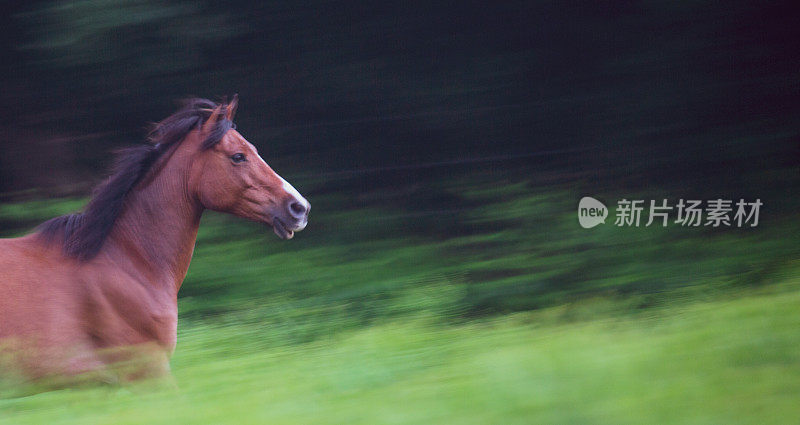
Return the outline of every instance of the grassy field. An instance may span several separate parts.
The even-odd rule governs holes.
[[[165,390],[142,386],[61,390],[14,398],[12,389],[0,395],[0,424],[165,424],[188,423],[494,424],[793,423],[800,415],[800,252],[793,235],[800,231],[793,217],[767,217],[759,229],[620,229],[608,226],[587,231],[578,227],[573,207],[580,194],[554,190],[539,192],[522,183],[503,186],[456,186],[447,204],[460,206],[456,212],[436,216],[376,207],[348,208],[348,198],[315,196],[315,215],[308,229],[289,242],[276,241],[269,229],[217,214],[204,216],[193,263],[180,294],[179,341],[171,364],[179,390]],[[19,234],[48,217],[80,208],[83,199],[0,204],[4,236]]]
[[[627,317],[600,315],[594,320],[569,320],[570,310],[597,311],[599,300],[444,327],[425,317],[376,325],[308,343],[268,347],[257,336],[270,330],[246,326],[190,327],[182,329],[173,367],[180,389],[153,392],[145,388],[64,390],[0,401],[0,422],[12,424],[172,424],[179,423],[294,424],[303,423],[366,424],[472,423],[631,424],[653,423],[740,424],[793,423],[800,415],[800,314],[800,282],[796,281],[718,301],[655,309]]]

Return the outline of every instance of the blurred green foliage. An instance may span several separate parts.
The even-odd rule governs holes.
[[[442,182],[440,190],[451,194],[451,205],[477,205],[460,211],[434,211],[427,217],[380,208],[349,209],[343,196],[330,195],[313,198],[314,212],[308,229],[289,242],[277,240],[269,228],[210,211],[204,215],[192,264],[179,296],[181,319],[187,323],[257,324],[271,329],[272,344],[303,343],[351,329],[422,315],[452,324],[478,317],[544,308],[596,297],[614,299],[621,315],[681,299],[708,299],[739,288],[767,285],[781,279],[793,260],[800,258],[800,247],[787,235],[800,234],[800,224],[790,216],[764,216],[758,228],[726,229],[667,227],[618,228],[610,222],[588,231],[577,224],[576,201],[580,195],[567,188],[544,190],[524,181],[502,185],[474,179],[460,182]],[[57,213],[74,210],[80,200],[0,205],[0,221],[34,223]],[[422,219],[427,222],[418,229],[413,226]]]
[[[110,66],[136,58],[138,66],[134,72],[143,77],[183,71],[197,67],[203,46],[210,42],[222,43],[230,40],[247,27],[237,25],[223,13],[209,14],[202,2],[150,0],[104,0],[98,1],[80,0],[67,2],[43,2],[38,6],[17,15],[29,29],[30,41],[19,46],[24,51],[31,51],[39,53],[40,60],[51,66],[62,68],[97,65]],[[162,56],[171,56],[171,61],[151,60]]]

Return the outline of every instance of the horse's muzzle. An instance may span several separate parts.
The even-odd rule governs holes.
[[[306,200],[302,198],[302,202],[296,199],[292,199],[287,204],[285,210],[280,213],[273,216],[272,225],[273,229],[277,236],[283,239],[290,239],[294,236],[294,232],[298,232],[302,230],[307,226],[310,209],[310,203]]]

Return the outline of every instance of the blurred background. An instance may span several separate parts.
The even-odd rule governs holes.
[[[800,389],[800,261],[798,212],[800,188],[800,30],[791,3],[626,1],[616,2],[404,2],[400,4],[327,1],[12,0],[3,2],[0,29],[0,237],[18,236],[50,217],[82,209],[92,186],[103,178],[116,149],[143,142],[149,125],[174,112],[181,98],[239,95],[238,129],[277,171],[314,204],[308,229],[283,243],[269,229],[215,213],[205,214],[193,262],[179,295],[180,331],[173,369],[184,394],[180,399],[97,388],[0,401],[0,421],[39,423],[231,422],[236,423],[760,423],[795,420]],[[575,209],[582,196],[592,196],[613,207],[618,199],[761,199],[759,227],[614,227],[612,221],[590,230],[579,227]]]

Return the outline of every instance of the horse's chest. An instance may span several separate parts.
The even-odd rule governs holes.
[[[94,292],[89,305],[87,319],[91,333],[100,346],[107,347],[155,342],[171,352],[175,348],[177,333],[177,302],[169,297],[162,298],[152,294],[140,286],[129,286],[117,287],[109,285]]]

